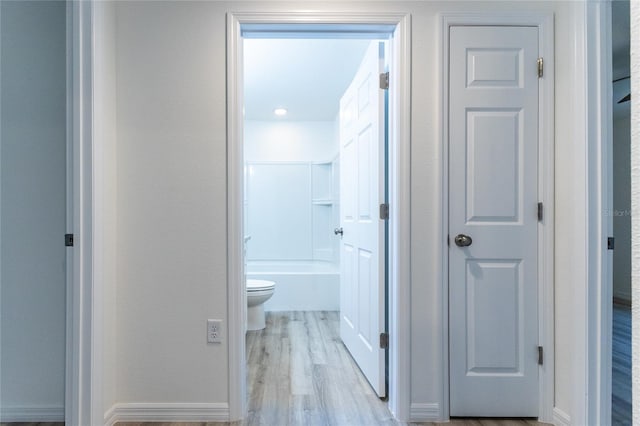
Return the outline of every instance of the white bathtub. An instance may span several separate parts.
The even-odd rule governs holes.
[[[316,311],[320,310],[335,311],[339,310],[339,267],[331,262],[318,261],[247,261],[246,272],[247,279],[264,279],[276,282],[274,296],[265,303],[265,311]]]

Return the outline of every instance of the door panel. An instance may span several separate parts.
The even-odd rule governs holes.
[[[467,264],[466,306],[470,309],[467,318],[468,351],[467,360],[469,374],[477,375],[498,374],[522,374],[521,356],[523,347],[523,338],[519,315],[523,310],[521,306],[522,282],[520,261],[485,261],[469,260]],[[493,309],[492,302],[496,300],[510,301],[497,310]],[[499,336],[498,339],[488,339],[484,336]]]
[[[467,145],[468,166],[467,177],[467,223],[486,222],[518,222],[522,204],[519,154],[522,150],[522,130],[518,122],[523,111],[507,111],[496,109],[468,110],[466,124],[468,130]]]
[[[451,244],[449,252],[450,322],[450,411],[451,416],[536,417],[538,413],[537,223],[538,95],[537,61],[538,53],[538,36],[536,27],[452,27],[450,31],[450,137],[449,146],[450,170],[449,217]],[[457,234],[469,235],[472,244],[460,248],[454,241]]]
[[[343,342],[377,394],[381,397],[385,395],[385,350],[379,348],[378,336],[384,329],[385,294],[384,289],[385,266],[384,259],[384,222],[378,218],[378,206],[384,199],[384,115],[383,92],[378,86],[378,77],[384,65],[379,42],[372,42],[352,82],[345,92],[340,103],[340,213],[343,232],[341,243],[341,310],[340,331]]]

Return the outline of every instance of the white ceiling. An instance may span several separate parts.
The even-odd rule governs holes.
[[[332,121],[337,117],[339,100],[352,79],[369,44],[370,40],[336,39],[244,39],[244,54],[245,120],[269,120]],[[274,116],[273,110],[278,107],[287,108],[288,114],[283,118]]]

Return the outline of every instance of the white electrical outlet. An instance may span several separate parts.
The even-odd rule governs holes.
[[[207,343],[221,343],[222,339],[222,320],[208,319],[207,322]]]

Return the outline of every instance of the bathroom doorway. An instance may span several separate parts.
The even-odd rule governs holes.
[[[382,398],[386,396],[386,348],[379,345],[379,336],[386,332],[386,289],[385,240],[386,218],[379,216],[379,206],[386,204],[386,87],[380,85],[380,77],[389,67],[385,60],[387,44],[384,40],[309,38],[248,38],[244,40],[244,137],[245,189],[244,193],[245,255],[248,307],[248,338],[272,334],[273,320],[290,318],[291,322],[280,333],[290,334],[291,356],[294,360],[328,344],[337,336],[377,395]],[[306,336],[298,335],[297,313],[322,312],[319,322],[328,325],[328,333],[311,334],[314,324],[305,322]],[[309,368],[301,371],[293,362],[288,367],[294,384],[305,376],[313,377]],[[307,359],[309,366],[326,365],[326,356],[319,360]],[[265,283],[270,283],[271,296],[265,293]],[[337,369],[349,368],[343,363],[334,363]],[[305,348],[295,340],[309,341]],[[300,393],[293,385],[291,392]],[[249,351],[247,360],[254,359]]]
[[[398,274],[407,271],[397,262],[398,226],[388,220],[386,210],[396,195],[400,177],[393,174],[399,169],[397,164],[387,164],[387,155],[397,149],[400,125],[398,110],[402,97],[385,87],[387,70],[392,76],[402,54],[392,39],[399,24],[320,25],[246,24],[238,27],[235,50],[230,53],[239,69],[233,75],[242,75],[235,87],[241,95],[242,116],[230,117],[236,140],[242,140],[234,164],[242,163],[242,184],[236,201],[242,221],[240,241],[242,255],[238,267],[248,278],[275,282],[275,292],[264,304],[267,322],[264,331],[250,332],[268,336],[274,330],[280,330],[291,341],[304,323],[307,334],[301,339],[310,341],[313,331],[326,327],[330,341],[345,341],[345,328],[356,320],[367,326],[355,331],[355,335],[369,346],[379,362],[372,368],[368,364],[373,357],[366,358],[347,342],[345,352],[364,375],[355,381],[368,382],[366,393],[386,398],[389,377],[392,401],[399,392],[393,374],[400,346],[393,347],[389,365],[387,334],[397,323],[397,310],[387,301],[396,288]],[[372,104],[376,95],[380,97],[381,122],[379,135],[369,132],[370,126],[355,133],[363,142],[350,145],[344,138],[346,122]],[[355,217],[376,224],[374,232],[358,231],[356,260],[345,264],[345,239],[352,231],[345,227],[345,201],[356,203]],[[245,342],[238,342],[237,349],[248,347],[249,352],[236,354],[243,358],[238,369],[240,377],[255,370],[246,362],[256,341],[250,334]],[[381,72],[369,72],[365,80],[359,71],[368,53],[373,52]],[[256,393],[251,389],[238,394],[238,418],[245,417],[247,398]],[[291,385],[314,377],[304,368],[302,374],[283,378]],[[245,310],[247,293],[243,285],[237,301],[239,310]],[[299,353],[289,351],[291,365],[301,358]],[[286,69],[286,64],[295,64],[297,58],[299,68],[308,65],[310,69]],[[380,244],[369,252],[365,246],[373,240]],[[345,279],[357,284],[345,292]],[[393,265],[391,278],[387,280],[388,265]],[[357,311],[347,312],[345,306],[357,306]],[[286,98],[290,88],[298,97]],[[391,235],[389,253],[385,239]],[[264,82],[270,71],[276,76]],[[391,128],[390,137],[386,137],[387,126]],[[320,322],[324,327],[308,326]]]

